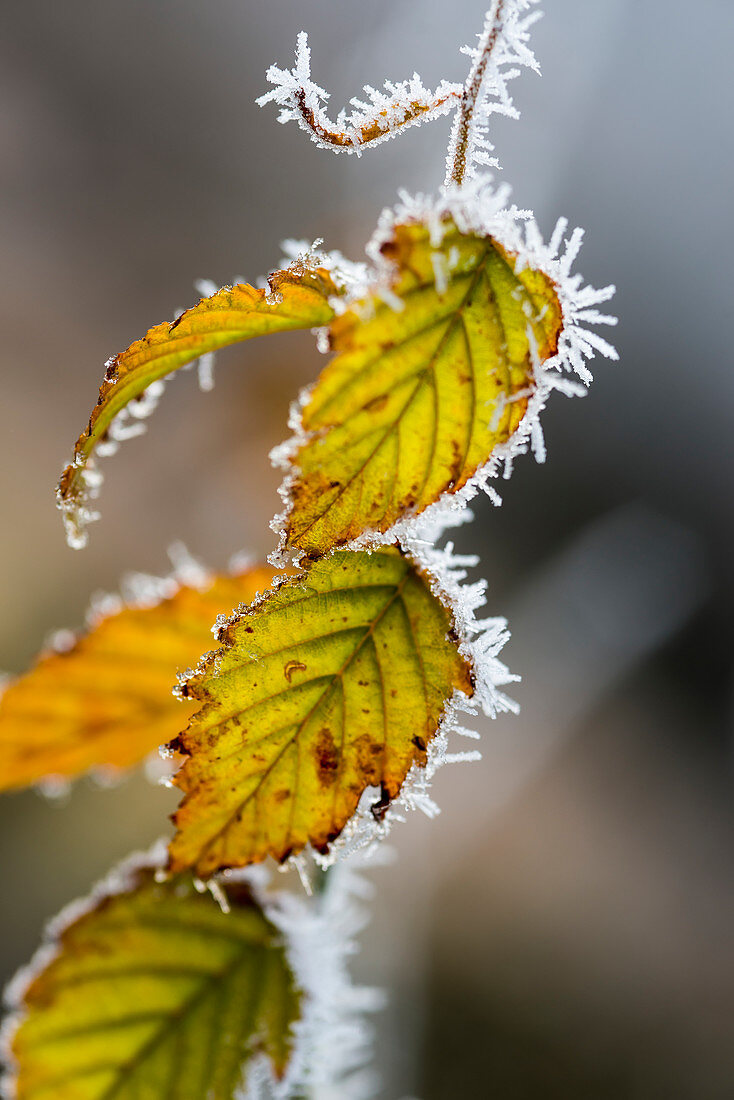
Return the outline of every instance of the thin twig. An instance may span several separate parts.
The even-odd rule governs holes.
[[[449,148],[451,163],[446,176],[445,185],[455,184],[460,187],[465,176],[474,113],[490,57],[502,32],[504,0],[495,0],[487,15],[477,58],[474,62],[465,83],[460,106],[454,121]]]
[[[295,108],[299,113],[305,128],[312,132],[319,144],[349,151],[354,151],[394,133],[400,128],[417,122],[424,115],[436,116],[451,109],[452,101],[458,100],[458,92],[450,88],[444,95],[436,95],[434,99],[426,102],[415,100],[404,104],[398,99],[393,102],[386,101],[386,105],[377,110],[373,117],[366,117],[361,127],[353,125],[345,129],[321,120],[314,109],[308,105],[306,88],[300,87],[293,91]],[[390,114],[399,110],[399,114]]]

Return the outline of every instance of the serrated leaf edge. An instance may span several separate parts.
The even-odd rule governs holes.
[[[311,857],[323,870],[386,837],[405,812],[420,809],[431,818],[439,812],[429,793],[434,775],[444,764],[474,761],[480,757],[477,751],[449,752],[452,735],[477,740],[480,734],[464,725],[463,715],[476,715],[480,710],[490,719],[507,712],[517,713],[517,704],[501,689],[520,678],[509,671],[498,655],[510,637],[505,618],[477,619],[476,612],[486,604],[486,581],[464,584],[468,568],[478,564],[476,557],[455,555],[452,544],[439,551],[419,539],[406,539],[402,551],[427,581],[432,592],[450,614],[451,635],[457,643],[458,651],[469,663],[475,692],[471,698],[457,688],[447,700],[435,733],[428,743],[426,765],[413,764],[404,779],[399,793],[382,814],[376,816],[372,809],[380,796],[379,788],[366,787],[355,812],[324,854],[308,846],[303,852],[290,856],[283,865],[300,869]],[[226,648],[226,644],[219,650],[204,654],[192,673],[179,677],[179,689],[185,697],[198,699],[196,680],[216,665],[217,655]],[[298,582],[308,578],[308,568],[303,568],[300,572],[277,579],[271,589],[260,594],[245,610],[250,611],[262,606],[285,581]],[[218,619],[220,640],[225,640],[228,628],[239,623],[244,607]]]

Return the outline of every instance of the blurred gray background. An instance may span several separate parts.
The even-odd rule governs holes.
[[[481,554],[491,614],[507,614],[514,634],[505,656],[524,681],[514,687],[523,714],[483,724],[483,763],[446,768],[435,784],[443,815],[433,823],[415,817],[395,832],[396,865],[375,872],[374,920],[355,965],[361,979],[391,988],[392,1005],[379,1024],[378,1058],[386,1099],[459,1097],[717,1100],[734,1096],[734,887],[731,798],[734,396],[731,343],[734,4],[727,0],[551,0],[533,38],[544,76],[525,75],[513,84],[522,122],[495,121],[494,138],[517,204],[534,208],[546,234],[561,213],[588,230],[578,266],[595,285],[617,282],[619,365],[595,361],[596,381],[584,402],[556,396],[545,415],[548,463],[520,460],[500,510],[479,499],[474,525],[456,533],[458,548]],[[284,438],[288,400],[322,364],[307,337],[286,336],[219,355],[215,392],[201,396],[190,373],[172,382],[143,439],[130,441],[107,463],[101,519],[82,553],[66,549],[51,490],[95,399],[104,360],[195,299],[193,278],[255,278],[277,264],[282,237],[316,237],[356,258],[397,188],[432,190],[440,183],[449,122],[434,123],[357,159],[327,155],[254,104],[270,61],[290,66],[297,31],[310,31],[315,78],[333,93],[334,112],[366,83],[420,72],[427,84],[465,75],[459,47],[481,28],[483,0],[270,0],[103,0],[5,0],[0,35],[0,330],[2,334],[0,616],[0,667],[21,672],[52,628],[78,625],[93,589],[113,589],[125,569],[165,572],[167,545],[178,538],[210,565],[222,567],[235,549],[269,552],[278,478],[267,463],[268,448]],[[138,777],[109,792],[81,782],[63,808],[28,792],[1,800],[0,970],[6,976],[32,953],[45,920],[122,855],[159,835],[172,798]]]

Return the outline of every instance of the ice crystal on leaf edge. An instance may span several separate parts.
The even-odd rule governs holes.
[[[542,363],[537,358],[533,365],[534,384],[525,414],[516,431],[506,442],[495,447],[490,457],[459,491],[446,493],[419,515],[403,518],[383,533],[369,530],[345,545],[347,549],[369,548],[398,541],[405,545],[415,536],[422,540],[427,527],[441,533],[447,513],[460,512],[481,489],[498,505],[502,499],[490,483],[501,475],[508,480],[516,457],[531,450],[537,461],[543,462],[546,454],[540,416],[554,389],[568,396],[583,396],[593,377],[586,363],[598,353],[616,361],[616,349],[586,325],[616,325],[616,318],[598,311],[597,306],[613,297],[615,289],[612,285],[597,289],[583,284],[582,275],[570,273],[583,241],[583,230],[576,228],[565,238],[569,225],[565,218],[559,219],[546,245],[532,213],[509,203],[511,191],[507,184],[495,188],[490,176],[463,185],[442,187],[437,197],[401,192],[398,206],[384,209],[367,249],[368,265],[349,265],[341,280],[347,291],[331,304],[338,313],[371,295],[401,310],[403,304],[392,291],[396,270],[394,262],[382,254],[381,248],[399,224],[425,224],[437,256],[449,219],[462,233],[493,237],[507,251],[517,255],[516,271],[529,268],[543,272],[554,284],[563,316],[556,354]],[[312,385],[303,389],[291,407],[289,418],[290,438],[270,451],[273,465],[287,472],[279,492],[286,508],[270,522],[279,539],[279,547],[269,559],[276,565],[298,559],[298,553],[286,548],[286,529],[291,506],[291,490],[297,476],[291,461],[309,438],[302,425],[302,412],[311,397]],[[339,253],[311,253],[312,261],[336,273],[342,260]],[[285,242],[284,247],[292,254],[304,246],[301,242]],[[533,348],[532,328],[528,324],[529,344]]]

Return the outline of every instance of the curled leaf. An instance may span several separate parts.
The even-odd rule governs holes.
[[[95,452],[115,431],[115,420],[130,411],[138,415],[145,412],[144,396],[156,393],[148,388],[201,356],[227,346],[270,333],[316,327],[326,325],[334,314],[328,299],[336,290],[327,271],[309,269],[278,271],[269,278],[269,290],[257,289],[246,284],[223,288],[185,312],[173,322],[164,322],[149,330],[145,336],[108,362],[96,405],[85,430],[76,443],[72,462],[64,469],[57,490],[57,503],[63,514],[69,542],[76,547],[86,544],[86,524],[95,517],[88,504],[97,496],[99,475],[92,464]]]
[[[172,746],[187,757],[173,781],[186,795],[174,818],[178,831],[169,848],[172,869],[193,868],[201,875],[274,857],[281,861],[309,844],[324,852],[352,816],[365,789],[379,787],[373,812],[379,817],[398,794],[411,766],[426,764],[427,748],[455,691],[473,694],[472,673],[453,636],[450,612],[432,592],[427,578],[410,559],[392,547],[373,552],[338,552],[280,586],[247,610],[233,616],[219,634],[224,648],[204,658],[183,691],[204,705]]]
[[[222,888],[230,911],[225,913],[209,893],[197,893],[189,876],[157,883],[153,866],[138,866],[107,891],[98,891],[85,911],[63,927],[43,949],[30,977],[21,976],[23,988],[11,990],[11,1006],[18,1014],[5,1035],[12,1063],[12,1095],[19,1100],[138,1100],[143,1097],[169,1097],[173,1100],[233,1100],[255,1056],[263,1053],[277,1078],[285,1073],[293,1049],[292,1025],[300,1018],[301,1001],[278,934],[246,887],[233,885]]]
[[[555,354],[563,317],[553,282],[543,272],[516,266],[516,257],[491,237],[461,232],[449,218],[444,218],[440,243],[433,245],[428,227],[420,223],[397,225],[380,250],[393,267],[389,285],[376,284],[369,294],[332,322],[329,336],[336,355],[322,372],[302,411],[302,435],[284,460],[289,473],[283,492],[289,504],[281,522],[285,545],[315,557],[373,532],[385,533],[403,518],[419,514],[447,493],[457,493],[517,430],[535,387],[535,366]]]
[[[153,606],[125,607],[104,617],[98,615],[85,635],[69,637],[70,646],[43,653],[34,668],[11,684],[0,698],[0,790],[25,786],[50,776],[72,778],[93,767],[126,768],[136,764],[179,731],[187,713],[172,693],[176,672],[194,664],[211,639],[210,629],[218,613],[252,600],[258,591],[268,588],[274,571],[264,566],[237,575],[212,578],[201,588],[170,583],[169,595]]]

